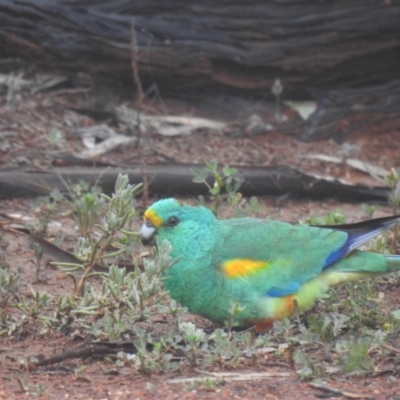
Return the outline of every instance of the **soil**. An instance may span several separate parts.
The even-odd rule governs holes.
[[[203,372],[187,367],[178,373],[142,374],[127,366],[117,367],[113,360],[92,357],[74,359],[32,370],[25,367],[30,356],[38,359],[51,356],[82,344],[81,336],[33,329],[21,335],[0,338],[0,399],[15,399],[37,397],[62,399],[216,399],[302,399],[338,397],[400,400],[400,340],[395,338],[390,360],[382,358],[376,352],[376,372],[362,376],[331,375],[324,379],[325,389],[318,389],[301,379],[291,366],[290,354],[261,356],[256,367],[246,362],[233,370],[243,375],[262,372],[270,373],[271,377],[260,380],[227,381],[209,388],[200,383],[172,383],[168,380],[203,376]],[[354,133],[346,138],[346,145],[327,140],[305,143],[273,130],[256,136],[240,135],[203,130],[184,136],[166,137],[150,131],[143,135],[139,146],[131,145],[118,148],[102,156],[98,161],[120,164],[174,162],[202,163],[206,160],[216,160],[221,164],[259,166],[287,165],[305,172],[344,179],[351,183],[379,184],[370,175],[355,170],[344,163],[337,164],[303,157],[314,153],[338,157],[351,148],[351,157],[388,169],[393,168],[400,169],[400,129],[388,130],[383,124]],[[82,137],[76,129],[89,127],[97,123],[92,117],[75,113],[70,109],[85,101],[84,93],[54,90],[44,93],[22,92],[13,108],[7,104],[5,92],[0,97],[0,161],[2,168],[19,167],[47,169],[54,153],[73,153],[79,155],[83,148]],[[10,221],[5,217],[2,222],[4,232],[2,250],[10,271],[20,271],[24,293],[29,293],[30,287],[57,295],[71,291],[71,280],[58,270],[47,266],[40,272],[40,281],[36,280],[35,258],[26,236],[10,229]],[[321,201],[261,198],[267,212],[272,218],[293,222],[303,221],[313,214],[321,216],[339,208],[351,223],[366,217],[361,204],[342,203],[332,200]],[[162,105],[153,102],[143,105],[147,113],[209,117],[205,111],[182,103],[164,101]],[[26,218],[34,218],[34,209],[30,200],[15,199],[0,202],[1,216],[18,213]],[[63,233],[61,247],[70,252],[78,235],[70,216],[58,217],[59,228]],[[382,287],[382,294],[386,300],[384,313],[400,308],[400,279]],[[382,203],[375,213],[375,217],[390,215],[393,209]],[[198,317],[187,316],[199,326],[209,327],[209,323]],[[51,140],[51,132],[59,131],[62,138]],[[113,129],[120,133],[126,128],[113,124]],[[341,394],[330,392],[326,387],[337,389]],[[207,372],[228,372],[215,368]],[[292,111],[284,110],[291,119]],[[247,117],[252,114],[250,106]]]

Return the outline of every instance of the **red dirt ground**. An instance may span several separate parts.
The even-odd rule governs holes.
[[[70,360],[31,371],[24,369],[21,363],[29,357],[49,357],[80,344],[79,339],[73,339],[61,333],[33,330],[19,337],[0,337],[0,399],[16,399],[37,397],[41,387],[46,387],[42,398],[71,399],[270,399],[304,399],[337,397],[332,393],[317,389],[300,379],[290,365],[289,355],[259,357],[256,368],[246,363],[234,370],[243,374],[254,372],[287,373],[287,377],[273,377],[262,380],[227,382],[208,389],[202,384],[168,384],[167,379],[202,376],[200,372],[188,367],[177,373],[142,375],[130,367],[116,367],[114,361],[91,358]],[[181,162],[202,162],[216,159],[220,164],[253,165],[288,165],[306,172],[343,178],[352,183],[378,184],[374,179],[345,165],[307,159],[301,156],[312,154],[337,155],[344,147],[330,140],[302,143],[282,134],[274,132],[254,137],[235,138],[218,132],[204,131],[169,139],[151,132],[144,136],[140,147],[125,146],[103,156],[100,161],[136,163],[143,159],[146,163],[165,162],[166,158]],[[58,93],[36,94],[25,92],[14,109],[7,109],[4,96],[0,97],[0,132],[3,132],[0,153],[0,162],[4,168],[20,165],[32,168],[49,168],[40,152],[80,152],[83,147],[80,135],[70,133],[79,127],[88,127],[95,123],[91,118],[67,111],[83,99],[82,94]],[[35,271],[29,260],[35,258],[25,238],[8,232],[4,236],[2,249],[11,271],[20,265],[24,292],[28,293],[30,285],[57,295],[71,290],[71,281],[57,270],[46,268],[42,273],[42,283],[35,283]],[[380,371],[362,377],[333,375],[323,380],[328,387],[348,392],[348,398],[400,399],[400,370],[385,371],[377,356]],[[400,130],[392,130],[380,135],[379,130],[385,131],[384,126],[355,133],[347,138],[347,143],[362,149],[351,156],[387,169],[394,168],[400,169]],[[304,220],[312,214],[323,215],[340,208],[349,223],[365,218],[360,204],[341,203],[331,200],[321,202],[306,200],[300,201],[265,198],[264,202],[272,218],[293,222]],[[32,215],[32,208],[27,200],[7,200],[0,203],[1,214],[19,211],[25,215]],[[385,297],[392,310],[400,309],[399,284],[385,287]],[[65,141],[61,148],[48,141],[49,133],[54,127],[60,131]],[[165,105],[170,114],[181,114],[195,111],[181,104]],[[400,343],[399,339],[390,364],[400,366]],[[382,205],[374,215],[377,217],[391,214],[390,207]],[[73,241],[71,237],[62,244],[67,250],[71,250]],[[60,216],[63,226],[74,227],[70,220]],[[207,322],[195,317],[187,318],[207,327]]]

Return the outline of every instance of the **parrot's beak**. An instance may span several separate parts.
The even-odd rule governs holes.
[[[141,229],[141,240],[143,245],[154,246],[156,245],[156,237],[157,231],[156,229],[150,220],[146,219]]]

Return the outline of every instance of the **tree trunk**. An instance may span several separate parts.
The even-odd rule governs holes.
[[[84,71],[132,79],[132,57],[137,58],[141,80],[145,86],[156,84],[161,91],[172,93],[187,91],[212,92],[231,89],[237,92],[267,95],[274,80],[278,77],[283,81],[286,93],[299,96],[308,96],[308,88],[331,89],[372,86],[397,79],[400,60],[400,1],[356,0],[317,1],[313,0],[258,0],[242,1],[220,0],[213,2],[198,0],[194,2],[184,0],[104,1],[72,0],[68,1],[40,0],[0,0],[0,16],[1,54],[9,56],[17,56],[41,66]],[[132,55],[132,39],[137,41],[138,52]]]
[[[60,69],[74,72],[76,77],[82,72],[89,73],[103,82],[115,82],[131,91],[135,82],[140,99],[144,91],[156,86],[163,96],[177,96],[192,100],[204,97],[215,99],[215,95],[249,96],[275,101],[270,88],[277,77],[282,81],[285,99],[316,99],[319,107],[309,121],[286,126],[282,124],[279,128],[304,140],[339,135],[343,138],[349,132],[383,120],[389,121],[390,129],[400,126],[400,83],[399,79],[400,51],[400,0],[337,0],[323,1],[307,0],[191,1],[184,0],[144,1],[120,0],[0,0],[0,51],[3,57],[17,57],[1,61],[0,69],[11,71],[23,67],[28,70],[36,65],[48,69]]]

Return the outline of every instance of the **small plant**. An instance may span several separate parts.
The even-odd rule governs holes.
[[[15,308],[22,312],[25,316],[33,320],[39,320],[43,322],[48,326],[51,327],[53,322],[57,322],[55,319],[45,315],[45,311],[50,308],[54,298],[43,291],[36,291],[31,288],[32,300],[31,302],[27,302],[23,297],[21,300],[14,303]]]
[[[392,207],[393,209],[393,213],[396,214],[399,212],[400,202],[400,171],[396,171],[393,167],[389,174],[385,177],[384,182],[391,189],[391,193],[389,195],[389,203]]]
[[[85,237],[89,235],[95,224],[103,215],[104,209],[104,199],[100,194],[102,189],[97,186],[91,186],[86,182],[80,180],[78,184],[70,185],[64,182],[67,194],[62,194],[58,188],[53,189],[48,196],[40,197],[35,206],[35,213],[39,215],[39,225],[33,227],[33,231],[37,234],[43,235],[46,233],[47,225],[52,217],[56,214],[72,214],[77,224],[80,235]]]
[[[65,140],[60,130],[55,127],[53,127],[52,129],[51,127],[49,134],[48,139],[51,144],[54,148],[63,148],[61,147],[65,146]]]
[[[348,352],[339,359],[339,365],[343,372],[350,374],[360,374],[371,371],[374,366],[374,362],[369,356],[369,346],[365,343],[360,342],[358,343],[352,343],[349,348]]]
[[[216,329],[212,334],[208,336],[208,343],[207,350],[204,354],[204,365],[212,365],[216,364],[221,366],[226,365],[234,366],[238,363],[240,358],[244,356],[250,358],[252,358],[255,354],[257,349],[265,343],[261,338],[261,341],[253,340],[252,335],[248,332],[244,333],[234,332],[229,333],[222,329]]]
[[[40,383],[36,385],[36,388],[35,393],[37,397],[47,396],[47,391],[49,387],[49,386]]]
[[[72,274],[74,271],[83,270],[83,273],[75,288],[75,295],[79,295],[82,291],[85,281],[91,276],[98,275],[92,271],[97,264],[108,267],[106,260],[114,258],[126,253],[128,247],[124,244],[125,240],[118,239],[117,234],[121,232],[127,237],[131,235],[130,231],[124,230],[125,227],[137,213],[133,203],[133,197],[137,194],[141,187],[140,185],[135,186],[129,185],[127,176],[119,175],[116,182],[115,189],[115,193],[112,198],[103,194],[99,195],[108,203],[108,207],[105,217],[102,218],[100,224],[95,224],[95,227],[100,231],[100,235],[94,237],[88,236],[79,238],[75,251],[76,256],[82,263],[78,264],[56,263],[66,268],[65,271],[75,280]],[[84,196],[80,206],[78,208],[81,221],[85,221],[83,225],[86,232],[89,227],[100,205],[96,204],[94,194]],[[110,246],[115,249],[109,251]]]
[[[216,380],[205,377],[203,381],[202,382],[203,387],[205,390],[214,391],[218,385],[221,385],[224,381],[224,379],[223,378]]]
[[[237,324],[236,319],[239,314],[246,308],[235,302],[232,302],[231,306],[229,310],[229,319],[225,323],[226,328],[229,334],[230,334],[232,330]]]
[[[33,248],[34,254],[36,259],[34,263],[36,268],[36,282],[39,282],[40,276],[41,263],[44,251],[42,247],[36,243],[33,243]]]
[[[38,215],[38,224],[28,228],[38,236],[44,236],[47,230],[47,226],[50,221],[51,217],[58,211],[59,206],[59,202],[64,198],[58,189],[53,189],[48,196],[43,196],[38,198],[37,201],[33,202],[34,212],[37,217]]]
[[[62,202],[66,209],[71,209],[74,218],[77,224],[81,236],[85,237],[90,235],[91,231],[98,220],[102,217],[105,210],[104,203],[107,196],[101,195],[101,189],[97,186],[90,186],[87,182],[80,180],[78,184],[72,185],[70,188],[66,183],[65,185],[69,194],[69,199],[64,196],[59,192],[53,193],[52,196],[55,201]],[[137,189],[141,188],[139,184],[136,188]]]
[[[181,322],[181,317],[185,314],[187,313],[187,309],[185,307],[181,307],[174,299],[170,298],[169,301],[169,305],[166,310],[173,318],[175,325],[176,330],[179,331],[179,326],[182,321]]]
[[[389,187],[390,191],[388,198],[394,214],[398,214],[400,206],[400,172],[392,168],[388,174],[383,178],[377,175],[370,172],[370,173],[375,179]],[[392,243],[392,252],[395,253],[397,248],[398,228],[398,224],[394,228],[394,233]]]
[[[167,243],[159,243],[157,255],[152,260],[144,259],[141,266],[137,265],[130,273],[124,268],[120,268],[115,264],[122,257],[129,257],[136,235],[127,229],[136,213],[132,199],[141,187],[129,185],[127,176],[119,176],[116,182],[115,194],[111,197],[99,194],[100,206],[93,203],[93,193],[82,198],[81,214],[87,236],[79,238],[76,247],[76,255],[81,263],[58,263],[75,282],[75,293],[67,293],[57,298],[42,291],[31,290],[31,296],[21,296],[12,301],[18,286],[19,276],[8,274],[6,270],[0,269],[0,291],[3,304],[11,304],[19,313],[10,315],[4,311],[0,311],[1,335],[22,331],[31,322],[44,324],[47,329],[58,329],[79,330],[99,339],[108,340],[117,340],[123,337],[129,337],[136,322],[145,321],[152,315],[165,311],[165,306],[161,304],[166,294],[162,287],[162,271],[171,266],[170,247]],[[53,200],[45,204],[68,204],[64,197],[56,191],[50,196]],[[39,266],[42,252],[40,247],[36,247],[35,253]],[[95,265],[106,268],[108,272],[98,272],[94,270]],[[97,213],[105,216],[98,222],[94,217]],[[80,279],[75,278],[74,271],[82,271]],[[96,278],[98,284],[91,284],[88,278]],[[84,193],[88,189],[79,185]],[[77,186],[74,192],[78,193]]]
[[[5,268],[0,267],[0,307],[5,307],[9,302],[12,297],[16,296],[19,290],[20,284],[19,282],[20,276],[19,274],[15,274],[9,273],[9,271]]]
[[[145,321],[153,315],[164,311],[166,307],[161,304],[167,293],[162,289],[162,271],[171,266],[170,253],[170,246],[165,242],[159,246],[158,255],[152,260],[143,259],[143,267],[138,267],[128,273],[125,269],[112,265],[107,273],[101,273],[96,275],[101,281],[101,290],[97,290],[92,285],[85,283],[81,296],[64,295],[58,299],[57,316],[60,326],[72,325],[79,326],[95,337],[104,340],[117,340],[132,333],[136,323],[140,321]]]
[[[241,200],[241,195],[238,191],[244,180],[237,169],[226,166],[220,169],[217,163],[206,161],[206,167],[203,169],[199,169],[194,167],[191,169],[194,176],[193,182],[199,183],[203,183],[208,187],[209,192],[213,199],[213,203],[209,208],[216,214],[217,214],[220,203],[226,200],[231,207],[237,204]],[[210,183],[208,178],[211,173],[214,183]]]
[[[363,203],[362,208],[367,220],[373,218],[373,215],[378,208],[378,206],[374,205],[370,205],[364,204]]]
[[[398,214],[400,206],[400,171],[396,171],[396,170],[392,168],[389,175],[385,178],[386,183],[389,187],[391,189],[391,193],[389,195],[389,203],[392,207],[394,214]],[[397,247],[398,229],[398,224],[394,228],[394,232],[392,244],[392,251],[395,252]]]
[[[164,372],[177,369],[180,367],[180,363],[172,360],[173,356],[172,351],[177,345],[177,341],[182,338],[178,336],[167,336],[154,340],[151,334],[147,333],[137,327],[135,331],[137,339],[134,342],[137,352],[133,356],[125,353],[119,353],[119,358],[129,363],[133,364],[138,371],[144,373],[148,373],[153,371]]]
[[[264,211],[265,211],[265,206],[261,203],[259,201],[256,196],[252,196],[246,205],[246,213],[250,215],[254,216]]]
[[[104,295],[111,295],[115,302],[117,303],[118,309],[125,309],[125,313],[130,316],[133,321],[142,321],[147,319],[151,314],[151,309],[154,305],[159,304],[166,295],[165,291],[161,290],[161,277],[163,270],[171,266],[171,262],[169,256],[171,249],[168,243],[164,242],[160,247],[159,254],[155,260],[143,259],[143,268],[135,268],[134,272],[126,273],[125,268],[119,268],[111,265],[109,273],[102,274],[103,291]]]
[[[284,87],[283,86],[280,79],[275,79],[275,80],[271,88],[271,93],[275,96],[276,100],[276,111],[275,115],[276,119],[279,123],[283,120],[280,109],[280,97],[283,92]]]
[[[306,223],[310,225],[335,225],[344,224],[346,223],[346,219],[344,215],[342,213],[340,209],[338,209],[334,212],[332,212],[325,216],[321,218],[316,217],[315,215],[311,215],[307,221],[306,219]]]
[[[320,364],[313,362],[306,353],[301,351],[297,351],[294,356],[294,360],[296,364],[298,364],[301,368],[297,370],[298,375],[303,379],[320,378],[324,377],[326,373],[324,367]]]
[[[325,343],[330,343],[340,335],[348,326],[346,322],[351,318],[347,316],[348,315],[332,312],[328,313],[324,313],[321,315],[317,315],[311,314],[308,320],[308,323],[310,331],[318,336],[319,340]]]
[[[185,343],[183,350],[187,359],[191,365],[195,365],[197,360],[197,355],[201,350],[205,350],[207,345],[205,339],[206,339],[206,335],[203,329],[197,328],[193,323],[189,322],[182,322],[179,326],[179,330]]]

